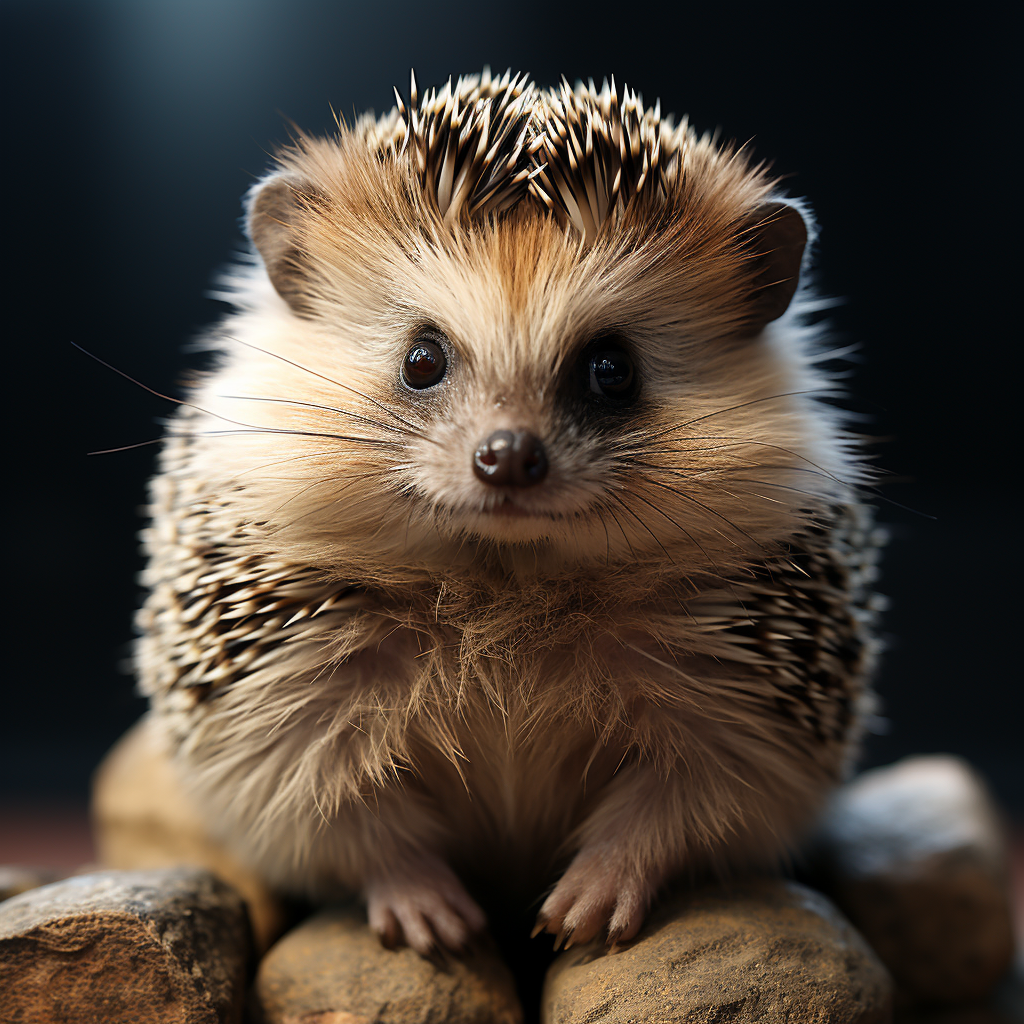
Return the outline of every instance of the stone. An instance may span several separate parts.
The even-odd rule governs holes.
[[[769,879],[697,889],[668,900],[653,912],[637,939],[617,952],[608,953],[600,942],[563,952],[548,971],[542,1001],[542,1024],[725,1024],[731,1022],[814,1024],[884,1024],[892,1019],[892,983],[884,967],[859,934],[825,896],[795,882]]]
[[[285,905],[255,872],[208,835],[208,831],[176,775],[168,748],[154,718],[145,715],[108,753],[93,779],[92,814],[97,856],[103,867],[129,870],[188,865],[206,868],[238,891],[246,903],[258,952],[264,952],[285,928],[289,918]]]
[[[53,869],[32,867],[16,865],[0,865],[0,902],[21,893],[55,881],[61,877],[61,873]]]
[[[233,890],[208,872],[190,868],[130,872],[106,871],[70,878],[22,893],[0,904],[0,1020],[12,1024],[58,1021],[67,1024],[131,1021],[136,1024],[233,1024],[241,1021],[250,939],[243,901]]]
[[[256,1018],[266,1024],[520,1024],[522,1017],[512,975],[494,953],[478,948],[464,956],[441,962],[428,961],[409,948],[385,949],[376,934],[369,929],[361,908],[330,907],[310,918],[281,938],[261,961],[252,995]]]
[[[818,882],[864,935],[893,974],[903,1001],[956,1002],[982,999],[1007,972],[1013,957],[1012,901],[1007,846],[997,813],[981,779],[962,760],[949,756],[917,756],[863,774],[836,793],[824,816],[813,848]]]

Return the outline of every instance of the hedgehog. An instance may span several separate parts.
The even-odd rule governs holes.
[[[835,401],[841,390],[804,270],[815,229],[807,203],[786,196],[768,167],[611,83],[541,88],[524,75],[482,73],[403,98],[384,116],[364,115],[326,139],[296,132],[246,199],[250,255],[224,278],[231,310],[204,340],[214,355],[170,421],[152,488],[137,661],[140,684],[209,830],[276,888],[320,898],[357,893],[385,945],[460,951],[483,929],[495,892],[513,893],[560,946],[601,939],[614,949],[636,936],[652,901],[667,883],[715,874],[775,870],[791,854],[824,798],[850,768],[870,705],[878,601],[872,587],[880,537],[860,496],[871,479],[862,446]]]

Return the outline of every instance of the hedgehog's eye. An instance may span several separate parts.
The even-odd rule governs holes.
[[[592,393],[611,399],[622,400],[632,397],[635,391],[636,376],[632,359],[624,349],[612,343],[599,343],[589,351],[587,368],[589,379],[589,386]]]
[[[414,389],[423,389],[433,386],[443,378],[447,365],[447,359],[441,346],[426,336],[420,336],[414,343],[405,356],[402,367],[402,376],[406,383]]]

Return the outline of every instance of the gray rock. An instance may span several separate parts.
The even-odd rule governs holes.
[[[15,865],[0,865],[0,902],[26,891],[54,882],[61,877],[61,873],[53,869],[39,868]]]
[[[258,972],[252,1000],[255,1017],[271,1024],[519,1024],[522,1018],[511,974],[496,956],[480,950],[442,965],[429,962],[407,947],[388,951],[367,925],[362,910],[329,907],[280,938],[263,959]]]
[[[764,880],[730,886],[700,889],[669,901],[654,912],[636,941],[618,953],[608,954],[599,943],[564,952],[549,969],[543,996],[542,1024],[725,1024],[729,1022],[844,1024],[882,1024],[891,1020],[891,982],[885,968],[856,931],[824,896],[794,882]]]
[[[209,873],[195,868],[130,872],[108,871],[74,877],[22,893],[0,904],[0,1019],[6,1024],[58,1021],[67,1024],[130,1021],[134,1024],[230,1024],[241,1019],[249,941],[248,923],[240,896]]]
[[[866,772],[836,794],[824,817],[815,847],[821,884],[868,940],[893,974],[903,1000],[954,1002],[983,998],[1009,969],[1013,954],[1012,908],[1007,847],[998,816],[981,780],[962,760],[948,756],[910,757],[891,766]]]

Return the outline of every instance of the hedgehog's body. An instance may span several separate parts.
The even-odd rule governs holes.
[[[806,235],[801,213],[778,199],[764,173],[628,99],[619,110],[613,90],[542,93],[521,82],[472,80],[324,142],[301,140],[253,197],[249,227],[263,262],[236,279],[236,310],[220,332],[221,361],[176,419],[156,484],[140,673],[197,796],[222,834],[279,885],[313,890],[362,889],[377,929],[425,950],[436,937],[453,948],[483,919],[452,871],[532,890],[569,865],[540,913],[549,930],[631,937],[659,883],[685,870],[763,865],[775,861],[843,770],[855,741],[870,652],[870,546],[851,488],[861,476],[854,450],[821,397],[833,391],[789,305]]]

